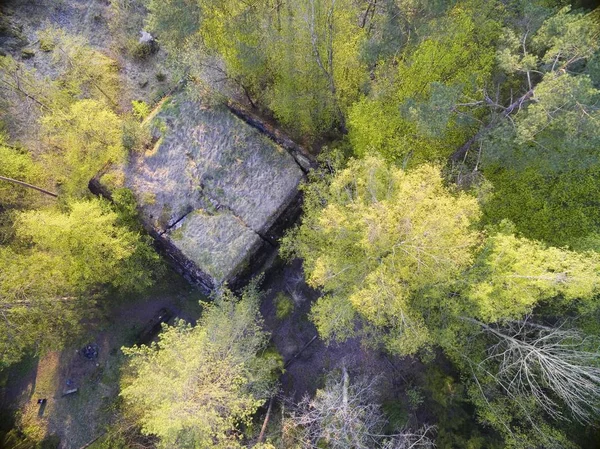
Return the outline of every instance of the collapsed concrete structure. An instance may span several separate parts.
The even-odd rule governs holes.
[[[145,122],[153,136],[154,145],[144,153],[132,154],[124,167],[114,167],[91,182],[95,190],[105,193],[114,188],[115,170],[120,173],[122,184],[132,190],[136,198],[144,225],[176,267],[189,280],[208,292],[225,282],[234,288],[243,284],[254,272],[258,271],[273,252],[283,229],[298,217],[300,206],[299,184],[303,179],[309,163],[285,137],[253,117],[242,121],[245,112],[222,105],[209,105],[192,99],[185,93],[178,93],[164,101]]]

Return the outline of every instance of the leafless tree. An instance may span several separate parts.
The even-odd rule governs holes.
[[[330,449],[395,449],[428,448],[435,447],[430,437],[434,430],[434,426],[426,426],[414,432],[404,430],[392,435],[383,434],[383,430],[387,422],[376,400],[376,389],[377,379],[369,379],[363,378],[351,383],[347,370],[343,367],[341,379],[330,378],[324,389],[317,392],[314,398],[306,397],[296,405],[292,405],[291,424],[298,430],[295,435],[302,448],[318,448],[324,441]]]
[[[530,396],[553,418],[564,419],[559,400],[567,406],[578,421],[588,423],[600,414],[600,345],[597,340],[574,329],[565,329],[564,326],[550,327],[534,323],[527,318],[521,321],[511,321],[499,326],[488,325],[474,320],[468,320],[476,323],[489,335],[497,339],[497,343],[488,348],[488,355],[477,367],[481,370],[485,370],[510,397],[515,398]],[[490,372],[490,361],[497,367],[497,372]]]
[[[381,445],[381,449],[414,449],[421,448],[430,449],[436,447],[431,437],[436,428],[430,425],[426,425],[413,432],[409,430],[406,430],[390,437]]]

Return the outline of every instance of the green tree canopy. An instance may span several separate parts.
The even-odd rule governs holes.
[[[0,135],[0,159],[2,163],[0,167],[0,176],[10,178],[29,183],[40,182],[44,178],[41,167],[34,162],[30,154],[25,151],[18,148],[7,145],[5,137]],[[0,181],[0,203],[3,208],[9,208],[27,206],[35,202],[35,194],[30,189],[11,183],[4,181]]]
[[[131,292],[144,290],[153,283],[152,273],[158,262],[158,256],[141,236],[119,225],[119,217],[104,200],[96,200],[70,203],[67,213],[52,209],[32,210],[16,214],[16,237],[11,247],[0,247],[0,304],[1,316],[4,322],[0,336],[0,361],[5,364],[19,359],[25,349],[43,350],[63,344],[66,336],[72,336],[79,327],[80,318],[89,311],[101,287],[109,287]]]
[[[515,22],[504,28],[504,37],[500,40],[497,58],[499,66],[508,76],[505,87],[498,87],[500,98],[511,93],[510,106],[502,107],[488,97],[487,101],[503,112],[493,117],[481,139],[481,161],[484,175],[493,185],[495,191],[483,208],[486,222],[496,224],[507,218],[514,222],[518,231],[528,238],[540,239],[557,246],[568,245],[577,246],[579,240],[597,231],[600,221],[597,204],[599,192],[595,181],[599,167],[600,134],[598,130],[600,92],[594,82],[594,58],[600,45],[598,38],[598,26],[592,15],[563,8],[552,14],[547,9],[531,7],[522,12],[528,20]],[[514,85],[520,88],[521,94],[514,95]]]
[[[282,2],[260,1],[247,3],[234,0],[209,1],[205,0],[189,1],[169,1],[169,7],[165,7],[164,2],[151,1],[149,7],[150,13],[148,23],[170,50],[179,66],[183,65],[195,81],[225,79],[242,91],[251,102],[269,108],[279,120],[299,138],[312,140],[335,127],[344,127],[345,111],[358,96],[368,76],[366,65],[361,62],[360,51],[367,31],[359,26],[359,18],[362,12],[358,4],[350,0]],[[220,83],[210,82],[212,89]],[[230,92],[226,86],[223,91]]]
[[[271,371],[277,366],[277,359],[261,357],[269,337],[262,329],[262,321],[259,314],[259,296],[254,285],[243,293],[240,301],[226,289],[212,304],[204,302],[204,311],[196,327],[180,321],[172,326],[165,326],[158,342],[150,346],[135,347],[123,350],[130,358],[130,374],[124,379],[121,393],[131,413],[137,417],[144,433],[157,435],[160,439],[161,447],[176,448],[230,448],[241,447],[241,426],[250,422],[252,416],[272,391]]]
[[[370,95],[355,104],[349,112],[349,135],[357,155],[379,154],[389,161],[401,162],[410,155],[413,162],[432,161],[447,156],[459,145],[467,139],[475,122],[464,120],[464,115],[456,113],[461,110],[459,103],[470,103],[481,99],[481,89],[490,78],[494,64],[494,40],[498,34],[499,24],[484,12],[493,5],[474,2],[461,2],[447,12],[447,16],[431,21],[425,37],[414,45],[405,47],[395,64],[391,64],[389,70],[381,70]]]
[[[391,351],[403,354],[413,353],[431,339],[422,312],[423,299],[421,293],[432,287],[449,283],[472,263],[474,251],[479,243],[480,234],[471,227],[480,215],[476,200],[463,193],[454,194],[444,185],[438,168],[426,164],[410,172],[388,167],[382,159],[369,157],[363,160],[352,161],[346,169],[338,173],[329,185],[311,187],[307,192],[305,214],[301,227],[284,240],[284,248],[292,249],[302,258],[309,283],[323,288],[326,294],[313,308],[313,318],[322,337],[343,339],[353,334],[355,316],[384,333],[383,340]]]
[[[600,118],[599,100],[600,94],[587,75],[554,74],[550,73],[535,88],[534,102],[511,121],[496,128],[484,142],[483,165],[485,175],[494,185],[494,193],[484,209],[486,218],[491,222],[498,222],[505,218],[510,219],[524,235],[557,245],[572,244],[577,240],[597,230],[600,223],[600,216],[598,212],[598,187],[595,181],[600,165],[600,134],[597,123]]]
[[[544,301],[550,301],[564,308],[570,306],[583,312],[596,309],[595,300],[600,287],[600,255],[595,252],[580,253],[554,247],[549,247],[539,242],[516,237],[512,232],[511,225],[507,228],[489,237],[466,279],[468,284],[466,294],[472,301],[475,308],[470,314],[486,322],[495,322],[510,319],[518,319],[532,312],[535,306]]]
[[[123,161],[125,152],[122,142],[122,119],[105,105],[95,100],[81,100],[72,104],[67,112],[58,111],[45,115],[42,119],[42,125],[48,142],[55,151],[46,155],[46,164],[52,168],[54,177],[61,183],[65,195],[78,197],[87,194],[88,181],[95,175],[108,163],[114,163]]]

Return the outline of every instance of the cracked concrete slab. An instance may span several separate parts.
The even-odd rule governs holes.
[[[248,269],[256,253],[272,246],[271,229],[298,197],[298,186],[305,175],[293,157],[283,148],[233,114],[224,106],[211,106],[192,99],[183,91],[166,101],[146,121],[156,141],[155,145],[143,154],[133,154],[125,170],[125,183],[135,194],[145,222],[179,251],[200,270],[208,276],[213,286],[229,281]]]

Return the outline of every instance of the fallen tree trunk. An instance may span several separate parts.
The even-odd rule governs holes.
[[[267,411],[258,439],[258,443],[262,443],[263,442],[265,433],[267,428],[271,413],[273,404],[275,400],[275,396],[272,396],[269,401],[269,403]]]
[[[263,442],[267,426],[268,426],[273,405],[275,401],[275,394],[270,399],[266,415],[262,425],[261,430],[257,442],[258,445]],[[319,337],[315,335],[290,359],[284,364],[284,369],[288,367]]]
[[[31,184],[11,178],[0,176],[0,180],[13,183],[19,185],[38,191],[50,196],[57,198],[58,194],[49,191]]]

